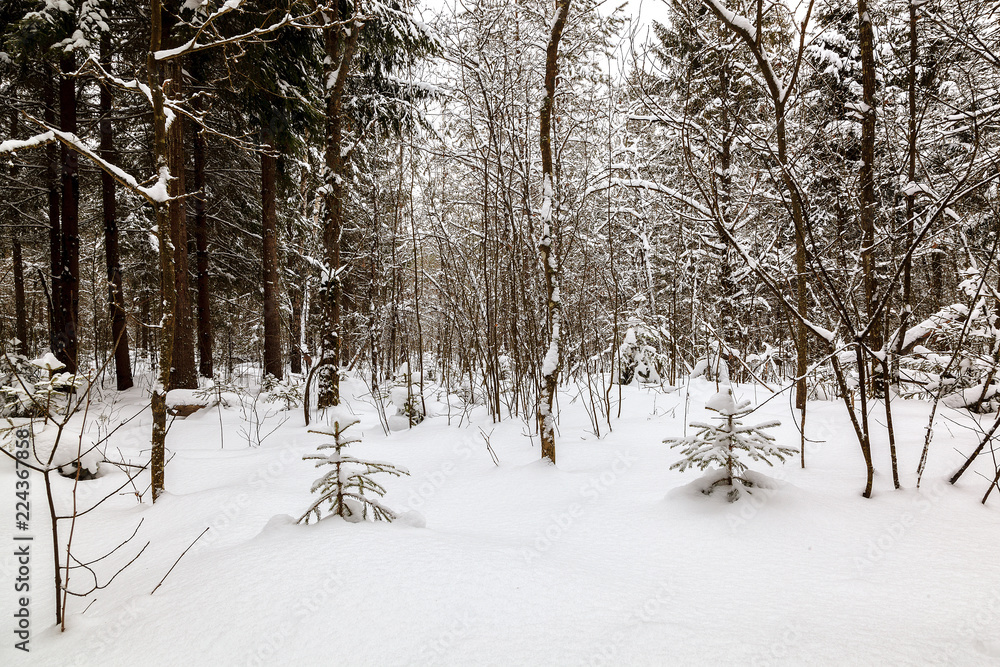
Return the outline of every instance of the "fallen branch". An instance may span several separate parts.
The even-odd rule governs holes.
[[[208,532],[209,528],[208,526],[202,532],[181,554],[157,585],[151,592],[150,595],[154,594],[156,590],[160,587],[165,580],[184,556],[204,534]]]

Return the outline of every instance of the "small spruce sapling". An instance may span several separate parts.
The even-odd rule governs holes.
[[[342,422],[335,420],[332,429],[317,429],[309,432],[332,436],[334,441],[319,446],[317,450],[334,450],[329,454],[320,453],[304,456],[303,460],[317,460],[316,467],[332,465],[332,469],[314,482],[311,491],[321,495],[297,521],[308,523],[311,517],[322,518],[321,505],[328,503],[327,515],[335,515],[355,524],[366,519],[392,521],[399,516],[375,498],[365,494],[370,493],[380,497],[385,494],[385,488],[370,478],[373,474],[384,473],[395,476],[410,475],[407,470],[387,463],[364,461],[344,454],[342,450],[351,444],[360,442],[360,438],[345,436],[345,431],[358,423],[357,419],[340,426]]]
[[[741,419],[753,411],[749,400],[737,402],[733,396],[731,387],[725,387],[706,402],[706,408],[718,413],[719,424],[690,423],[698,432],[686,437],[664,439],[672,448],[679,447],[684,457],[670,467],[682,471],[692,466],[702,470],[714,465],[715,469],[704,477],[709,483],[702,492],[709,495],[718,487],[729,487],[727,498],[731,503],[741,497],[737,482],[746,489],[756,485],[746,474],[747,467],[739,458],[741,452],[746,452],[754,461],[762,461],[773,467],[772,457],[784,462],[786,457],[796,454],[799,449],[778,444],[765,430],[780,425],[777,420],[750,426],[743,425]]]
[[[662,361],[655,348],[646,342],[655,340],[654,333],[650,328],[640,322],[636,322],[636,326],[628,328],[619,349],[619,368],[613,381],[622,385],[631,385],[637,378],[639,382],[652,383],[659,383],[661,379]]]
[[[404,362],[395,373],[394,386],[390,389],[389,396],[391,401],[397,409],[397,415],[403,417],[406,421],[405,428],[414,426],[422,422],[425,417],[423,398],[421,391],[421,372],[411,372],[408,362]]]

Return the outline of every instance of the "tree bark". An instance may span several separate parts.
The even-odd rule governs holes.
[[[303,307],[302,291],[297,288],[290,288],[290,293],[291,311],[289,323],[289,350],[290,372],[297,375],[302,373],[302,364],[301,337],[302,331],[301,322]]]
[[[49,298],[49,331],[51,352],[59,358],[65,345],[62,318],[62,270],[62,258],[61,206],[59,150],[55,144],[49,144],[46,148],[46,183],[48,192],[49,244],[49,260],[51,288]],[[55,113],[56,103],[51,68],[46,66],[47,74],[44,78],[43,91],[43,101],[44,105],[43,118],[46,124],[51,127],[55,127]]]
[[[260,156],[261,170],[262,222],[262,258],[264,349],[264,374],[279,380],[283,378],[283,368],[281,350],[281,323],[278,292],[277,223],[276,200],[277,161],[273,135],[265,129],[263,147]]]
[[[27,310],[24,283],[24,266],[19,226],[21,214],[16,208],[12,207],[11,221],[12,235],[12,266],[14,285],[15,317],[15,336],[18,342],[14,349],[17,354],[27,355],[30,348],[28,337]],[[17,136],[19,115],[14,112],[11,116],[11,137]],[[17,168],[12,166],[9,171],[12,176],[17,173]]]
[[[787,99],[798,72],[797,66],[788,82],[781,82],[761,44],[762,26],[751,28],[747,23],[739,22],[718,3],[702,0],[703,4],[730,30],[743,40],[754,58],[771,98],[775,117],[775,133],[777,145],[777,159],[782,181],[788,195],[794,229],[796,278],[795,283],[797,317],[795,335],[796,357],[796,377],[795,406],[800,411],[802,428],[800,435],[803,452],[805,445],[805,427],[807,405],[807,386],[805,376],[808,370],[808,329],[805,323],[808,315],[807,266],[807,251],[806,240],[807,222],[801,194],[796,181],[790,170],[787,153],[786,108]],[[865,441],[860,446],[867,452]],[[758,4],[759,11],[763,5]],[[802,57],[801,49],[798,58]]]
[[[558,383],[558,375],[561,362],[561,335],[562,311],[560,289],[560,265],[554,247],[554,239],[558,222],[554,213],[556,205],[552,144],[552,113],[554,104],[558,70],[558,47],[569,11],[571,0],[556,0],[556,11],[547,45],[544,83],[545,93],[542,101],[540,124],[540,148],[542,163],[542,205],[540,214],[541,236],[538,246],[543,267],[547,298],[547,314],[549,333],[549,346],[542,365],[542,382],[537,412],[537,423],[540,437],[542,457],[555,464],[556,458],[554,419],[554,406]]]
[[[13,242],[13,260],[15,311],[15,335],[19,342],[16,347],[16,352],[23,355],[28,355],[28,332],[24,283],[24,268],[21,243],[17,236],[18,231],[15,227]]]
[[[102,171],[101,178],[106,262],[111,320],[111,334],[114,357],[117,389],[121,391],[133,387],[127,324],[121,270],[116,205],[116,183],[109,173]],[[113,129],[111,123],[112,97],[110,87],[103,80],[100,85],[100,157],[109,162],[114,163]],[[101,55],[104,66],[109,68],[110,36],[106,31],[101,38]]]
[[[153,418],[150,467],[152,500],[154,504],[165,488],[166,389],[170,386],[173,347],[174,317],[176,300],[174,256],[171,235],[171,217],[166,202],[157,202],[156,207],[157,231],[162,311],[160,323],[159,350],[160,354],[158,382],[153,386],[151,398],[151,410]],[[162,46],[163,9],[160,0],[150,0],[151,27],[150,36],[150,49],[147,55],[147,84],[152,95],[154,134],[154,153],[158,176],[168,176],[171,159],[167,137],[166,117],[160,67],[154,55]]]
[[[859,173],[859,219],[862,236],[861,253],[866,317],[869,323],[873,322],[866,343],[872,349],[877,350],[883,347],[881,316],[876,312],[878,283],[875,253],[875,188],[874,177],[876,117],[876,80],[873,31],[867,0],[858,0],[857,4],[859,20],[859,44],[861,53],[863,100],[862,117],[861,162]],[[877,363],[873,363],[871,370],[872,385],[875,395],[880,396],[886,390],[884,377]],[[862,386],[860,392],[867,389]]]
[[[173,246],[176,289],[175,322],[172,357],[173,369],[170,388],[194,389],[198,387],[194,348],[194,329],[191,308],[188,259],[188,242],[186,215],[185,156],[183,143],[184,123],[181,114],[176,114],[169,128],[167,137],[170,158],[169,167],[172,178],[169,184],[170,201],[168,205]],[[183,91],[183,74],[180,58],[169,60],[165,68],[167,80],[164,84],[166,97],[180,101]]]
[[[196,130],[193,139],[194,168],[193,172],[194,186],[194,231],[196,247],[197,297],[197,326],[199,373],[202,377],[209,378],[213,377],[213,336],[211,312],[211,293],[209,269],[209,253],[208,246],[209,236],[206,205],[207,198],[206,187],[206,138],[200,130]],[[201,111],[200,96],[195,102],[195,109]]]
[[[323,13],[326,58],[324,62],[324,86],[326,94],[325,181],[323,242],[325,267],[320,286],[324,317],[323,338],[323,356],[320,363],[325,369],[320,373],[318,403],[320,409],[338,405],[340,400],[339,374],[341,350],[340,322],[342,286],[339,275],[341,265],[340,248],[343,224],[345,190],[344,171],[344,158],[341,145],[343,132],[342,99],[363,24],[356,20],[347,32],[342,24],[348,17],[341,15],[340,6],[335,4]]]
[[[61,214],[60,311],[63,341],[60,360],[67,365],[67,372],[75,373],[77,369],[78,346],[77,333],[79,314],[79,160],[77,152],[62,143],[61,148],[61,179],[62,189]],[[75,56],[72,52],[63,56],[61,63],[60,92],[60,130],[76,135],[77,131],[77,114],[76,81],[71,74],[76,70]]]
[[[916,177],[918,117],[917,102],[917,61],[919,54],[918,34],[917,30],[918,8],[911,2],[909,6],[909,61],[907,77],[908,98],[907,169],[907,176],[910,183],[914,182]],[[907,254],[904,258],[903,285],[903,311],[901,331],[905,331],[907,321],[912,309],[912,255]],[[915,193],[910,192],[905,199],[906,232],[905,241],[907,249],[913,243],[914,233]],[[902,334],[899,339],[902,343]]]

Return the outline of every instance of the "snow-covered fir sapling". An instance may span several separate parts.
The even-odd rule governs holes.
[[[408,361],[403,363],[396,372],[393,381],[394,385],[390,390],[390,399],[397,410],[397,414],[405,418],[406,422],[404,428],[416,425],[422,422],[425,417],[423,398],[421,390],[421,372],[411,372]]]
[[[655,348],[644,341],[651,339],[650,329],[640,322],[636,327],[629,327],[619,348],[619,370],[614,381],[619,384],[630,385],[637,379],[641,382],[656,383],[660,381],[659,362],[658,355]]]
[[[266,387],[262,384],[262,391],[266,391],[265,401],[271,403],[278,403],[283,404],[283,410],[288,411],[301,406],[303,401],[304,387],[304,383],[291,378],[288,379],[276,380],[270,375],[266,375],[264,380],[268,380]]]
[[[314,482],[311,491],[321,495],[297,521],[309,523],[310,518],[322,519],[322,505],[329,503],[326,514],[339,516],[353,524],[368,519],[390,521],[397,518],[397,513],[382,504],[378,499],[367,494],[380,497],[385,494],[385,488],[372,479],[372,475],[383,473],[395,476],[409,475],[409,471],[388,463],[361,460],[345,454],[342,450],[351,444],[360,442],[360,438],[345,436],[345,431],[358,423],[358,420],[348,421],[334,421],[333,428],[317,429],[309,432],[331,436],[333,441],[319,446],[317,450],[332,450],[330,454],[320,453],[303,456],[304,460],[317,460],[316,467],[329,466],[333,468]]]
[[[69,410],[73,404],[69,397],[75,392],[84,386],[83,378],[75,374],[58,372],[66,366],[52,354],[47,352],[43,357],[30,361],[20,355],[3,354],[0,358],[0,417],[41,417],[47,420],[62,408]]]
[[[719,424],[690,423],[698,432],[686,437],[667,438],[663,441],[672,447],[679,447],[684,457],[670,467],[684,472],[689,466],[704,470],[710,466],[715,466],[704,478],[706,485],[702,493],[710,494],[719,487],[728,487],[727,499],[732,502],[741,497],[738,485],[746,489],[758,485],[747,473],[747,466],[738,458],[744,453],[754,460],[774,465],[771,459],[776,458],[784,463],[786,457],[796,454],[799,449],[779,444],[765,430],[779,425],[778,421],[770,421],[751,426],[744,425],[740,419],[754,411],[749,400],[737,402],[733,395],[731,387],[725,387],[706,402],[705,408],[718,413]]]

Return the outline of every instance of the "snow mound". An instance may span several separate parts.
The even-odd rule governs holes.
[[[89,473],[88,477],[98,475],[100,464],[104,459],[104,454],[93,439],[70,428],[63,428],[61,433],[55,425],[25,418],[10,418],[0,420],[0,447],[11,453],[15,452],[18,431],[23,428],[31,429],[32,444],[29,448],[30,455],[26,463],[45,469],[64,468],[63,472],[68,475],[75,473],[77,460]]]
[[[426,528],[426,519],[421,513],[415,510],[412,510],[399,513],[394,521],[396,522],[416,528]]]
[[[173,389],[168,392],[166,396],[166,404],[168,408],[175,408],[179,406],[187,406],[196,405],[204,407],[209,405],[210,400],[204,391],[195,389]]]

